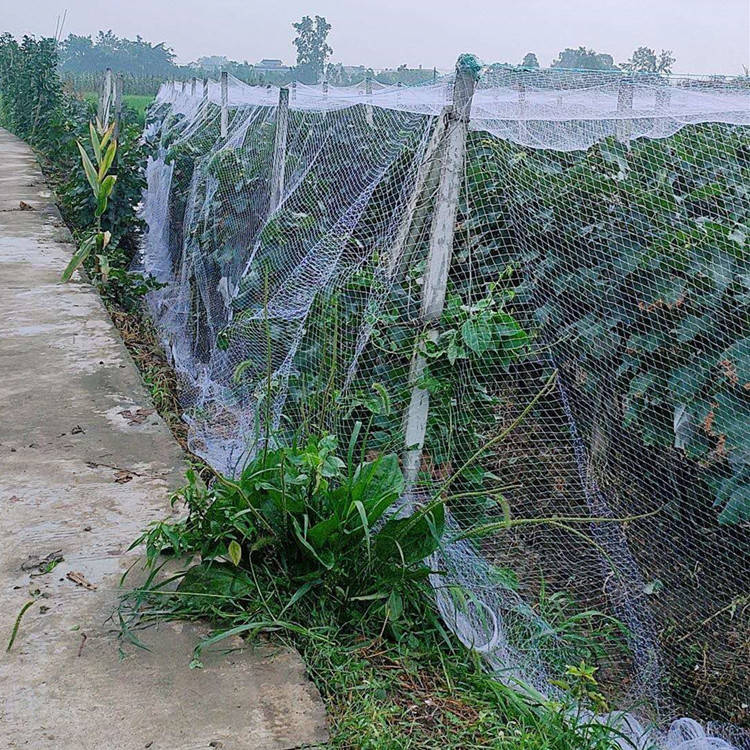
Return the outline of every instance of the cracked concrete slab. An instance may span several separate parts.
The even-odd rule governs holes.
[[[78,278],[64,286],[58,280],[74,248],[29,147],[0,129],[0,534],[0,646],[0,747],[60,750],[90,748],[173,750],[204,749],[271,750],[319,745],[326,741],[325,715],[318,693],[305,676],[304,665],[296,652],[267,645],[250,647],[239,641],[204,658],[204,669],[188,669],[192,649],[204,628],[168,622],[143,635],[152,651],[130,649],[126,659],[119,658],[114,622],[108,620],[117,603],[119,577],[137,558],[126,549],[149,521],[169,514],[168,494],[181,480],[184,469],[182,452],[164,423],[154,411],[137,424],[126,415],[153,408],[136,370],[94,289]],[[53,554],[64,559],[46,573],[29,566],[29,561]],[[12,651],[4,652],[16,618],[26,602],[34,602],[23,616]],[[32,210],[20,210],[21,200]]]

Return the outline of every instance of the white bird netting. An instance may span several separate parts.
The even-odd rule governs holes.
[[[616,720],[639,745],[693,750],[747,745],[750,648],[750,254],[750,87],[734,84],[603,73],[505,70],[479,78],[467,118],[453,107],[454,77],[424,88],[292,86],[286,116],[278,88],[250,87],[230,78],[226,91],[227,131],[222,135],[222,85],[162,86],[144,132],[150,148],[142,268],[164,285],[148,302],[180,380],[191,448],[221,472],[236,473],[265,439],[285,439],[303,429],[334,432],[346,442],[356,420],[367,426],[367,450],[402,452],[413,498],[446,497],[450,519],[433,580],[442,617],[506,680],[519,679],[548,695],[567,664],[593,661],[613,705],[641,705],[640,725],[631,713]],[[681,714],[713,722],[707,730],[684,718],[663,735],[651,727]],[[485,526],[482,538],[460,539],[463,530]]]

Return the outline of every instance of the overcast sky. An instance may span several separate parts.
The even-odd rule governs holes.
[[[542,65],[548,65],[560,49],[584,45],[613,55],[617,63],[626,60],[636,46],[672,49],[677,59],[675,72],[738,74],[750,61],[750,0],[453,0],[210,0],[29,0],[0,0],[0,32],[52,35],[57,16],[68,9],[64,33],[94,34],[100,29],[112,29],[119,37],[140,35],[151,42],[165,41],[184,63],[212,53],[254,63],[264,57],[281,58],[286,63],[294,63],[292,22],[304,15],[324,15],[333,26],[330,36],[334,62],[382,67],[399,65],[450,68],[460,52],[474,52],[485,62],[519,62],[527,51],[535,51]]]

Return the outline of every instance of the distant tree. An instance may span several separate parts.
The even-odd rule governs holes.
[[[106,32],[100,31],[94,40],[90,37],[71,34],[59,44],[60,67],[63,71],[76,73],[101,71],[108,67],[115,71],[137,75],[169,75],[176,69],[174,52],[163,43],[153,44],[144,40],[139,36],[134,40],[118,37],[110,30]]]
[[[642,46],[634,51],[630,59],[622,65],[623,69],[634,72],[645,73],[652,73],[666,75],[670,74],[673,66],[676,60],[671,50],[663,50],[657,55],[654,49]]]
[[[434,74],[432,69],[416,68],[408,68],[407,64],[403,64],[394,70],[383,70],[375,76],[375,80],[386,85],[392,85],[401,84],[407,86],[419,85],[432,82]]]
[[[228,68],[230,61],[224,56],[213,55],[198,58],[192,65],[194,67],[201,70],[210,71],[223,70]]]
[[[521,63],[521,67],[532,69],[539,69],[540,67],[536,54],[532,52],[528,52],[524,57]]]
[[[598,53],[594,50],[582,46],[576,49],[567,48],[559,53],[557,58],[552,62],[551,67],[557,68],[596,70],[616,70],[617,68],[611,55],[603,53]]]
[[[324,17],[316,15],[314,20],[309,16],[304,16],[300,22],[291,24],[297,33],[297,36],[293,42],[297,50],[297,69],[300,80],[305,83],[317,83],[325,70],[326,59],[334,51],[327,43],[327,39],[331,26]]]
[[[60,43],[59,51],[60,55],[60,62],[62,70],[77,72],[93,72],[101,69],[99,63],[98,54],[93,47],[93,42],[90,36],[83,36],[71,34]]]

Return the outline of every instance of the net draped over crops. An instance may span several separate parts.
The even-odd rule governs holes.
[[[458,158],[458,188],[447,229],[438,227],[451,131],[463,122],[453,109],[453,78],[418,88],[291,86],[280,138],[279,88],[248,86],[229,78],[226,133],[222,136],[221,85],[162,86],[143,134],[150,151],[143,211],[148,227],[141,260],[143,270],[163,285],[147,301],[179,378],[191,449],[223,473],[236,474],[263,444],[290,441],[300,433],[332,432],[345,444],[356,422],[364,424],[368,453],[408,452],[409,413],[419,401],[427,423],[408,502],[445,499],[449,522],[442,549],[432,562],[436,605],[452,630],[508,682],[518,679],[549,696],[566,665],[594,658],[602,685],[615,705],[640,704],[642,725],[688,714],[710,724],[705,731],[740,746],[750,718],[750,428],[750,89],[745,85],[641,75],[506,70],[481,77],[473,94],[464,151]],[[425,319],[426,271],[437,232],[448,238],[447,273],[434,320]],[[685,719],[657,741],[693,750],[726,746]],[[594,654],[578,635],[589,628],[605,636]]]

